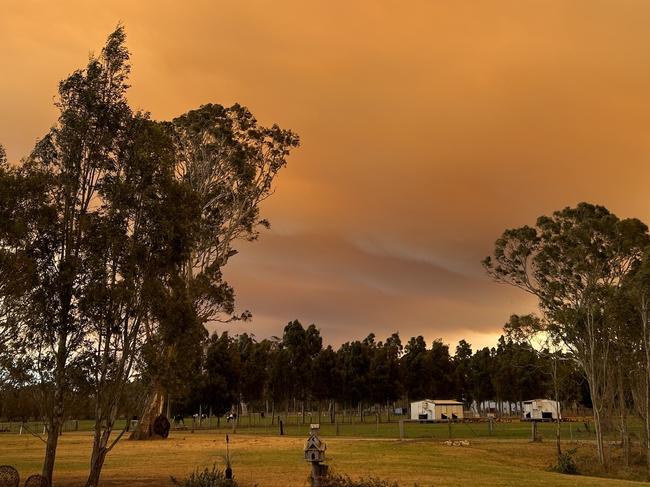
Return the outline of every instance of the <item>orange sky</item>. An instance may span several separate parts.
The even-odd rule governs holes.
[[[216,1],[48,1],[2,0],[0,19],[0,139],[13,161],[26,154],[57,116],[52,104],[58,81],[84,63],[90,51],[97,51],[118,21],[125,23],[133,62],[131,103],[158,118],[170,118],[206,102],[246,104],[264,124],[276,122],[301,134],[302,145],[278,180],[276,193],[263,208],[273,227],[258,243],[241,245],[226,274],[238,292],[239,307],[251,309],[255,320],[232,330],[253,331],[259,338],[279,333],[286,322],[295,318],[319,325],[326,341],[336,343],[375,331],[381,338],[398,329],[405,339],[415,333],[453,343],[463,336],[476,345],[491,345],[509,314],[535,308],[524,294],[490,282],[478,264],[504,228],[533,222],[538,215],[584,200],[605,205],[621,216],[636,216],[650,223],[648,188],[650,163],[650,3],[641,0],[529,1]]]

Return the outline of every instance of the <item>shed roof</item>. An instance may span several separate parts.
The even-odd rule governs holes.
[[[415,401],[411,404],[415,403],[422,402],[430,402],[436,405],[463,405],[463,403],[455,400],[447,399],[424,399],[420,401]]]

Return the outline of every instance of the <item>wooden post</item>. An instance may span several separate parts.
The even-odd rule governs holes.
[[[405,436],[404,425],[404,421],[405,420],[401,419],[399,421],[399,434],[400,440],[403,440]]]
[[[313,462],[311,463],[312,467],[312,487],[320,487],[321,482],[320,481],[320,466],[317,462]]]
[[[493,418],[491,417],[488,418],[488,423],[489,435],[491,436],[493,433]]]
[[[537,421],[533,420],[532,419],[531,426],[531,441],[535,442],[536,440],[537,442]]]
[[[279,428],[281,437],[283,434],[284,436],[283,423],[282,419],[279,419]]]
[[[339,422],[337,418],[336,421],[336,436],[339,436],[340,432],[339,427]]]
[[[448,436],[451,440],[452,436],[452,432],[451,419],[449,416],[447,420],[448,424]]]

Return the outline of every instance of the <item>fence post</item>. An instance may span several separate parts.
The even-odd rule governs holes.
[[[405,436],[404,425],[404,421],[405,420],[401,419],[399,421],[399,434],[400,440],[403,440]]]

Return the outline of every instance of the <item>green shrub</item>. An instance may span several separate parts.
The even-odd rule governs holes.
[[[172,477],[171,480],[175,485],[183,487],[238,487],[238,483],[233,480],[226,479],[224,471],[219,469],[215,463],[210,470],[208,467],[201,471],[197,468],[188,478],[181,482],[178,481]]]
[[[370,477],[365,479],[353,480],[348,476],[344,475],[332,474],[325,479],[320,483],[325,487],[398,487],[397,483]]]
[[[574,454],[576,453],[576,449],[571,449],[566,451],[559,455],[557,463],[552,469],[557,472],[565,474],[578,474],[578,469],[576,463],[574,459]]]

